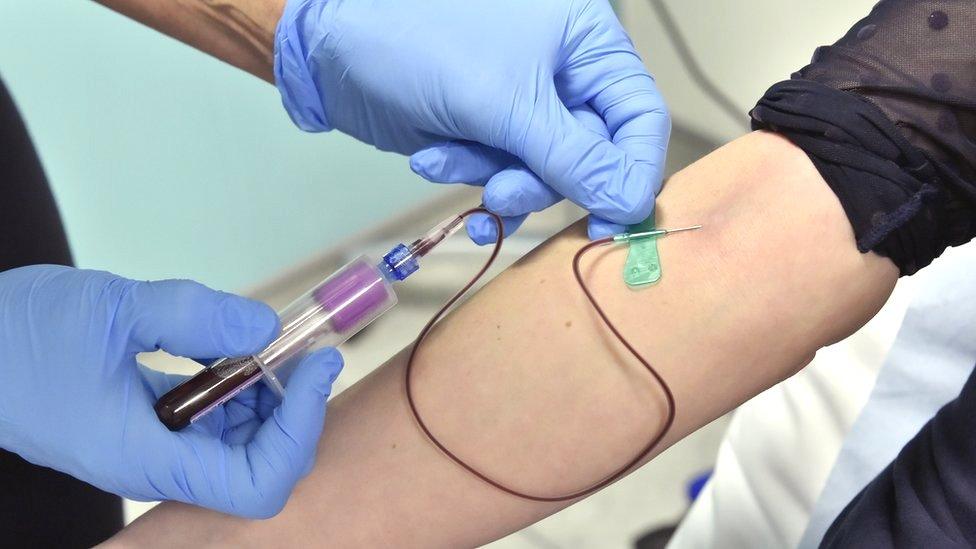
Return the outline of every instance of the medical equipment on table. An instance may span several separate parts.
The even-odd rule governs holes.
[[[398,244],[377,263],[364,256],[356,258],[299,298],[280,312],[281,332],[266,349],[253,356],[222,358],[162,396],[155,405],[155,410],[162,423],[172,430],[180,430],[261,379],[282,397],[284,390],[279,378],[281,372],[299,361],[313,348],[340,345],[397,304],[397,297],[392,284],[403,280],[419,269],[419,259],[425,256],[439,243],[463,226],[463,217],[453,216],[440,223],[410,245]]]
[[[415,421],[429,441],[457,464],[478,478],[502,491],[528,500],[554,502],[576,499],[597,491],[621,478],[653,451],[668,432],[674,420],[676,407],[671,389],[659,373],[623,336],[609,319],[585,283],[580,267],[581,258],[589,251],[604,245],[639,242],[646,239],[663,237],[673,233],[700,229],[701,225],[672,229],[639,230],[615,235],[590,242],[581,247],[574,256],[572,267],[576,280],[590,303],[607,328],[656,381],[665,397],[667,410],[662,427],[630,460],[602,479],[586,488],[567,494],[551,496],[524,493],[488,476],[456,455],[432,433],[418,410],[412,387],[412,372],[417,352],[435,324],[482,278],[499,254],[504,236],[504,227],[500,216],[480,206],[451,217],[437,225],[409,246],[398,244],[378,263],[359,256],[287,307],[281,312],[282,332],[265,350],[253,356],[221,359],[161,397],[155,407],[159,419],[172,430],[182,429],[262,378],[280,395],[284,393],[276,373],[284,366],[293,364],[314,347],[340,344],[394,306],[397,301],[393,283],[404,280],[419,268],[418,260],[463,226],[465,219],[474,214],[487,214],[497,226],[497,237],[490,255],[479,271],[429,320],[414,342],[404,370],[407,403]]]

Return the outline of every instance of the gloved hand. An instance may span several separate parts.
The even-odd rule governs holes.
[[[483,184],[485,206],[509,218],[507,224],[513,229],[527,213],[544,209],[565,196],[591,212],[590,236],[603,236],[648,217],[660,187],[670,123],[665,104],[606,0],[372,0],[289,0],[276,33],[275,76],[285,107],[298,126],[309,131],[340,130],[381,149],[410,154],[413,170],[432,181]],[[585,129],[567,108],[590,105],[604,121],[612,138],[607,139]]]
[[[136,500],[177,500],[251,518],[271,517],[283,507],[293,487],[311,468],[324,419],[327,395],[343,363],[337,351],[327,350],[309,356],[294,372],[282,403],[259,383],[180,433],[169,432],[156,418],[153,408],[156,398],[183,379],[136,366],[136,353],[160,348],[174,354],[195,358],[249,355],[265,347],[278,331],[278,318],[268,306],[187,281],[135,282],[108,273],[53,266],[31,266],[0,273],[0,447],[14,452],[33,463],[60,470],[105,490]]]
[[[494,171],[520,177],[527,183],[541,189],[546,187],[536,176],[523,165],[499,169],[500,163],[495,161],[505,153],[493,153],[486,147],[482,153],[471,154],[461,153],[463,163],[458,165],[457,169],[465,170],[469,173],[478,170],[488,173]],[[495,242],[497,238],[497,227],[494,220],[484,214],[475,214],[469,218],[467,228],[469,236],[478,244],[486,244]],[[585,104],[570,109],[570,113],[583,127],[601,137],[609,139],[609,133],[603,120],[592,108]],[[506,211],[501,211],[504,234],[509,235],[524,221],[528,214],[506,216]],[[606,230],[608,235],[623,232],[626,227],[607,224],[599,227]],[[603,234],[593,235],[595,218],[590,217],[590,232],[592,239],[606,236]],[[558,202],[561,198],[556,196],[552,203]]]

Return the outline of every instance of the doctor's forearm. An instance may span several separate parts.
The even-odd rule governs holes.
[[[105,6],[263,79],[273,83],[273,42],[276,25],[282,13],[285,0],[95,0]]]

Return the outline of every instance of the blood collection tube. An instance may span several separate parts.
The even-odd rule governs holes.
[[[351,261],[280,312],[281,332],[266,349],[252,356],[219,359],[197,374],[162,396],[155,405],[157,416],[170,430],[180,430],[262,378],[279,394],[282,390],[278,377],[282,371],[296,364],[313,349],[341,344],[398,303],[392,283],[408,277],[418,266],[416,259],[407,247],[401,244],[383,258],[382,262],[374,262],[363,256]]]
[[[463,226],[463,214],[450,217],[435,226],[409,246],[398,244],[377,263],[362,255],[341,268],[280,312],[281,332],[264,351],[252,356],[218,359],[199,373],[160,397],[154,408],[161,422],[173,431],[182,429],[261,379],[282,397],[284,389],[278,378],[314,349],[342,344],[396,304],[398,299],[392,284],[403,280],[419,269],[419,260]]]

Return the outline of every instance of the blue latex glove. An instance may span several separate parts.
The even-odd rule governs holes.
[[[663,100],[606,0],[289,0],[278,28],[275,51],[275,78],[285,106],[295,123],[307,131],[338,129],[379,148],[412,155],[411,168],[432,181],[484,184],[484,205],[505,216],[513,229],[528,212],[542,210],[565,196],[591,212],[590,236],[600,237],[647,218],[660,188],[670,123]],[[585,129],[567,109],[583,105],[593,107],[609,130],[610,140]]]
[[[33,463],[60,470],[107,491],[138,500],[177,500],[251,518],[271,517],[282,508],[296,482],[310,471],[325,415],[326,399],[343,362],[334,349],[312,354],[295,370],[281,404],[259,383],[180,433],[169,432],[156,418],[153,408],[156,398],[183,379],[166,375],[137,366],[136,353],[161,349],[177,355],[197,358],[250,355],[266,346],[278,331],[278,318],[268,306],[186,281],[136,282],[107,273],[52,266],[32,266],[0,273],[0,447],[14,452]]]
[[[455,169],[465,170],[468,174],[475,170],[481,170],[487,173],[495,169],[500,176],[496,179],[514,181],[532,188],[545,190],[546,186],[529,170],[524,165],[520,166],[497,168],[503,164],[495,161],[505,155],[484,147],[480,151],[472,147],[466,147],[464,151],[455,155],[460,162]],[[483,214],[477,214],[471,217],[467,225],[468,234],[476,243],[485,244],[496,242],[497,237],[497,227],[494,220]],[[586,129],[605,139],[609,138],[609,132],[602,118],[586,104],[570,109],[571,114]],[[496,212],[502,215],[504,235],[512,234],[526,218],[528,214],[518,214],[516,209],[510,208]],[[610,223],[602,224],[591,216],[589,230],[592,239],[626,231],[626,227]],[[543,193],[535,196],[543,198],[552,197],[550,205],[560,201],[561,197]]]

